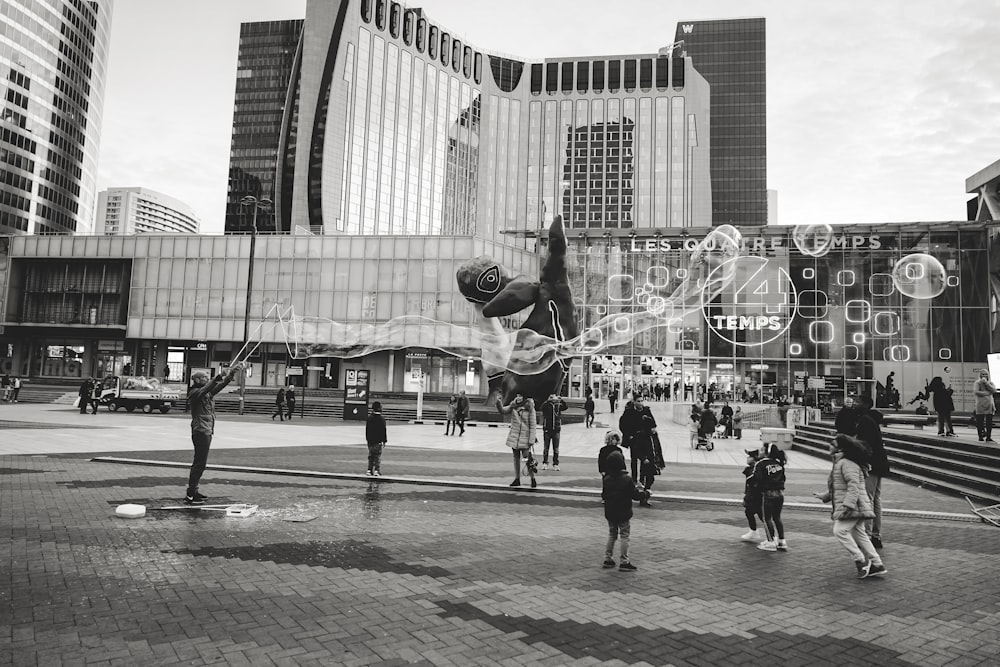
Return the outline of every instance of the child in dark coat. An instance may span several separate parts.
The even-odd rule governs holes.
[[[760,450],[745,450],[747,457],[747,465],[742,471],[745,478],[745,486],[743,504],[748,525],[750,530],[741,536],[742,541],[758,544],[765,540],[757,525],[757,518],[763,520],[762,511],[762,503],[763,499],[761,491],[757,486],[754,476],[754,468],[759,459]]]
[[[620,447],[622,436],[620,432],[616,430],[611,430],[605,433],[604,446],[599,450],[598,459],[598,469],[603,479],[607,473],[607,458],[613,452],[617,452],[624,457],[623,453]]]
[[[610,451],[606,461],[606,474],[603,481],[602,492],[605,516],[608,523],[608,536],[605,549],[604,568],[612,568],[616,565],[612,557],[615,543],[620,537],[620,561],[619,570],[629,572],[638,569],[629,561],[630,527],[630,520],[633,515],[632,501],[648,497],[648,492],[639,490],[627,472],[623,454],[619,451]]]
[[[367,476],[380,476],[380,464],[382,451],[387,443],[386,421],[381,413],[382,406],[378,400],[372,403],[372,409],[368,416],[366,424],[366,438],[368,449],[368,463]]]

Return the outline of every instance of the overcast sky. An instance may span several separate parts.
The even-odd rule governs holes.
[[[846,0],[824,3],[795,0],[701,0],[697,2],[654,0],[508,0],[431,0],[414,4],[455,35],[481,49],[527,59],[654,52],[672,42],[677,21],[758,16],[767,19],[768,188],[777,190],[780,223],[965,220],[965,178],[1000,158],[1000,60],[995,44],[995,28],[1000,22],[1000,3],[990,0]],[[222,233],[239,30],[242,21],[304,18],[306,0],[120,0],[115,3],[100,160],[98,187],[143,186],[179,199],[195,209],[205,233]]]

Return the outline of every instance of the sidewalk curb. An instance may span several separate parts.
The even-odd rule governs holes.
[[[498,491],[503,490],[515,493],[524,492],[543,495],[562,495],[600,499],[601,489],[574,487],[542,487],[532,488],[525,486],[513,488],[504,483],[468,482],[453,480],[390,476],[370,477],[360,474],[229,465],[209,464],[205,468],[211,470],[244,473],[389,483]],[[917,518],[976,523],[983,521],[973,514],[961,514],[927,511],[891,509],[886,508],[882,510],[884,516],[908,518]],[[732,497],[689,496],[666,494],[652,496],[654,501],[668,501],[689,504],[703,504],[742,507],[742,498]],[[189,469],[191,464],[182,462],[111,457],[94,457],[90,462]],[[829,504],[787,502],[783,508],[804,511],[830,513]]]

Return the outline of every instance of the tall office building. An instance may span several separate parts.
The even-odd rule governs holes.
[[[680,51],[691,58],[695,69],[708,81],[711,89],[711,138],[712,220],[714,224],[765,225],[768,220],[766,187],[766,47],[764,18],[733,19],[678,22],[674,42],[684,41]]]
[[[142,233],[198,233],[200,223],[195,213],[189,206],[178,200],[158,192],[140,187],[109,188],[99,193],[95,229],[95,233],[103,235],[122,235]]]
[[[303,20],[285,20],[241,24],[231,146],[228,192],[224,230],[228,233],[249,232],[253,222],[253,207],[240,206],[240,200],[247,195],[260,199],[274,197],[278,140],[286,108],[289,104],[289,122],[294,122],[294,94],[289,100],[289,83]],[[273,209],[260,209],[257,213],[257,230],[268,232],[289,230],[276,230]]]
[[[318,234],[465,234],[511,243],[510,230],[535,233],[556,215],[563,215],[569,228],[604,229],[707,226],[711,221],[709,86],[687,59],[668,52],[585,58],[551,58],[537,63],[486,53],[457,38],[419,10],[386,0],[309,2],[304,26],[291,22],[244,25],[234,119],[230,205],[226,228],[230,233],[248,229],[249,212],[237,204],[244,193],[272,198],[276,219],[257,226],[278,231],[306,230]],[[271,69],[263,72],[251,65],[253,57],[268,58]],[[276,85],[287,77],[288,96],[280,99]],[[295,55],[289,45],[297,29],[302,31]],[[516,243],[528,248],[524,233]],[[271,128],[281,129],[276,143]]]
[[[96,179],[112,9],[112,0],[34,0],[27,2],[0,1],[0,200],[0,234],[86,233],[92,230],[96,192]]]

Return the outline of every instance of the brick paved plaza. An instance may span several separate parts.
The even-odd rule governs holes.
[[[743,490],[738,467],[674,462],[658,482],[661,497],[651,509],[636,508],[631,546],[638,573],[601,569],[606,526],[598,497],[594,462],[578,445],[559,471],[540,477],[541,492],[509,490],[510,461],[501,448],[469,446],[475,439],[502,441],[504,431],[484,428],[449,447],[389,447],[383,461],[384,479],[365,481],[361,424],[276,424],[232,418],[220,422],[210,464],[309,470],[326,477],[208,470],[201,488],[214,502],[251,502],[261,508],[252,518],[232,518],[211,510],[154,510],[132,521],[114,516],[115,506],[134,501],[152,508],[176,503],[184,488],[186,468],[93,461],[95,454],[183,463],[189,458],[183,415],[76,415],[70,410],[5,408],[0,414],[0,453],[0,481],[0,664],[464,665],[1000,664],[1000,530],[961,518],[963,501],[895,483],[886,492],[888,508],[945,513],[939,518],[895,512],[886,519],[884,559],[890,571],[885,579],[856,580],[849,556],[833,541],[828,514],[809,507],[808,492],[823,488],[823,465],[790,466],[786,523],[790,552],[766,553],[738,540],[746,525],[736,501]],[[389,424],[390,443],[439,439],[436,426]],[[172,452],[155,434],[167,434],[177,445]],[[259,441],[255,449],[237,446],[254,437]]]

